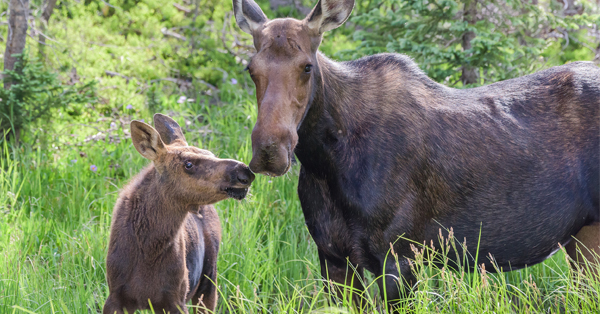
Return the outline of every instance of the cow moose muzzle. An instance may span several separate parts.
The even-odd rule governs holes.
[[[295,130],[284,127],[272,128],[263,128],[257,123],[252,133],[252,146],[253,156],[249,166],[254,173],[258,173],[270,176],[280,176],[286,173],[291,168],[293,150],[297,143],[298,136]]]

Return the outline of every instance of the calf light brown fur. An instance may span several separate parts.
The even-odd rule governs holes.
[[[211,152],[188,146],[180,126],[168,116],[156,114],[154,118],[155,129],[141,121],[132,121],[131,126],[132,141],[138,152],[153,163],[140,172],[123,190],[114,208],[106,266],[109,295],[103,310],[103,314],[124,313],[132,313],[139,309],[149,309],[151,304],[156,313],[189,313],[185,303],[190,301],[199,308],[198,312],[214,311],[217,300],[216,284],[217,278],[217,256],[221,236],[220,221],[212,204],[230,197],[243,200],[254,177],[246,165],[238,161],[216,158]]]

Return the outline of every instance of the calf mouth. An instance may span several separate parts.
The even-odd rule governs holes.
[[[247,194],[248,190],[248,188],[240,188],[228,187],[223,190],[226,192],[227,196],[238,200],[241,200],[245,198]]]

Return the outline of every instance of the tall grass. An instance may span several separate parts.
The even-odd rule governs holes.
[[[107,140],[79,146],[14,145],[6,141],[1,143],[0,178],[0,313],[100,313],[108,292],[105,279],[105,257],[112,209],[120,188],[148,162],[135,151],[129,139],[114,143]],[[345,288],[341,298],[327,294],[324,286],[336,285],[321,278],[315,246],[305,226],[296,191],[298,165],[288,175],[278,178],[258,176],[251,189],[251,195],[244,201],[227,200],[216,205],[223,229],[223,238],[218,263],[219,313],[358,313],[350,304],[350,290]],[[442,252],[430,252],[427,247],[414,247],[418,255],[413,264],[419,281],[413,296],[400,306],[414,313],[599,313],[600,280],[569,269],[564,253],[559,253],[542,264],[514,272],[495,273],[479,268],[471,272],[466,269],[452,270],[447,264],[437,267],[427,261],[436,258],[443,261],[461,247],[446,246]],[[238,159],[248,163],[251,157],[250,133],[256,117],[254,105],[246,98],[233,98],[227,106],[207,106],[199,102],[178,104],[174,99],[165,104],[167,110],[185,129],[190,144],[211,150],[221,157]],[[379,297],[373,276],[369,275],[365,283],[369,288],[364,295],[367,313],[384,313],[389,309]],[[117,130],[115,136],[126,137],[125,130]]]

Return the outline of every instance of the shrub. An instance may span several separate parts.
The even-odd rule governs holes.
[[[15,69],[4,72],[3,80],[10,80],[12,84],[8,90],[0,88],[0,135],[11,129],[17,139],[20,132],[30,124],[40,119],[49,117],[53,109],[64,108],[69,115],[77,115],[81,114],[81,104],[96,102],[95,81],[90,81],[86,83],[70,85],[64,84],[59,80],[56,74],[44,68],[41,62],[35,59],[29,59],[26,54],[22,54],[15,65]]]

